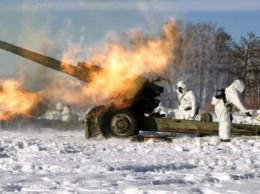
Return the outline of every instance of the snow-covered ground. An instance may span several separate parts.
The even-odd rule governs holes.
[[[110,194],[116,193],[148,194],[152,193],[165,194],[209,194],[260,193],[260,137],[232,137],[232,142],[226,143],[220,143],[217,136],[198,137],[180,134],[170,142],[156,142],[151,140],[141,143],[118,139],[100,140],[85,140],[83,130],[60,131],[52,129],[39,130],[29,129],[21,131],[0,131],[0,193],[9,193],[86,193],[97,194],[101,193]]]

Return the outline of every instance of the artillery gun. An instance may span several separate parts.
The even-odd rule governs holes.
[[[163,88],[157,84],[158,79],[150,80],[143,76],[137,76],[134,81],[133,85],[129,86],[126,93],[118,95],[103,105],[94,108],[86,114],[86,117],[84,121],[85,129],[85,137],[88,138],[101,134],[104,138],[117,137],[130,137],[138,134],[140,130],[144,131],[165,132],[186,133],[209,134],[218,134],[218,123],[212,121],[209,113],[203,114],[200,121],[192,121],[176,119],[164,118],[159,114],[153,117],[150,113],[158,106],[161,101],[157,99],[163,91]],[[80,61],[76,66],[57,60],[48,56],[45,56],[11,44],[1,41],[0,42],[0,48],[18,55],[40,64],[44,66],[69,75],[87,83],[91,82],[95,74],[101,71],[105,71],[101,67],[88,64]],[[260,135],[260,126],[252,125],[232,124],[231,133],[235,135]]]
[[[155,98],[163,92],[163,88],[155,83],[156,81],[151,81],[142,76],[139,76],[134,79],[133,85],[125,86],[128,87],[127,93],[115,95],[116,97],[110,100],[104,105],[95,108],[86,115],[87,121],[91,120],[97,113],[101,116],[102,114],[102,126],[105,125],[104,127],[96,127],[96,125],[92,126],[92,123],[84,122],[89,132],[89,136],[101,132],[105,137],[116,136],[130,136],[138,133],[136,123],[133,119],[135,118],[151,112],[159,105],[160,101]],[[66,74],[76,78],[84,82],[89,83],[91,82],[94,75],[103,70],[101,67],[88,64],[84,62],[80,62],[75,66],[35,52],[11,44],[0,40],[0,48],[2,49],[20,56],[52,69]],[[111,119],[112,130],[107,128],[107,122],[110,122]],[[120,108],[124,106],[124,109]]]

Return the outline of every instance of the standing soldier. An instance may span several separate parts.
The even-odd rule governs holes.
[[[218,90],[222,93],[221,94],[214,96],[211,103],[215,106],[215,112],[217,116],[219,123],[219,133],[220,141],[223,142],[230,142],[231,132],[232,113],[234,110],[234,106],[238,108],[239,110],[243,112],[248,116],[252,116],[251,114],[244,106],[241,102],[240,98],[239,98],[245,87],[244,83],[240,80],[235,80],[230,86],[225,89]]]

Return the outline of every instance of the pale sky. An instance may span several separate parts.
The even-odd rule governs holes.
[[[88,57],[85,55],[92,49],[100,45],[109,36],[128,32],[134,29],[138,29],[143,32],[149,34],[157,33],[160,29],[161,25],[170,18],[181,19],[192,23],[205,22],[210,22],[214,23],[219,27],[224,27],[227,32],[236,40],[253,30],[260,37],[260,26],[258,23],[260,16],[260,0],[154,0],[52,0],[0,0],[0,40],[6,41],[39,52],[43,51],[53,57],[58,59],[67,50],[69,45],[76,44],[79,48],[81,52],[78,53],[76,60],[83,60]],[[7,75],[16,70],[18,64],[23,60],[5,52],[0,50],[0,68],[0,75]]]

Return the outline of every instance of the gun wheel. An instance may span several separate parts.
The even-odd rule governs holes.
[[[107,111],[103,116],[101,123],[101,129],[103,133],[101,134],[107,138],[112,136],[113,137],[129,137],[138,133],[137,122],[136,118],[135,117],[131,111],[127,110],[122,110],[120,111]]]

